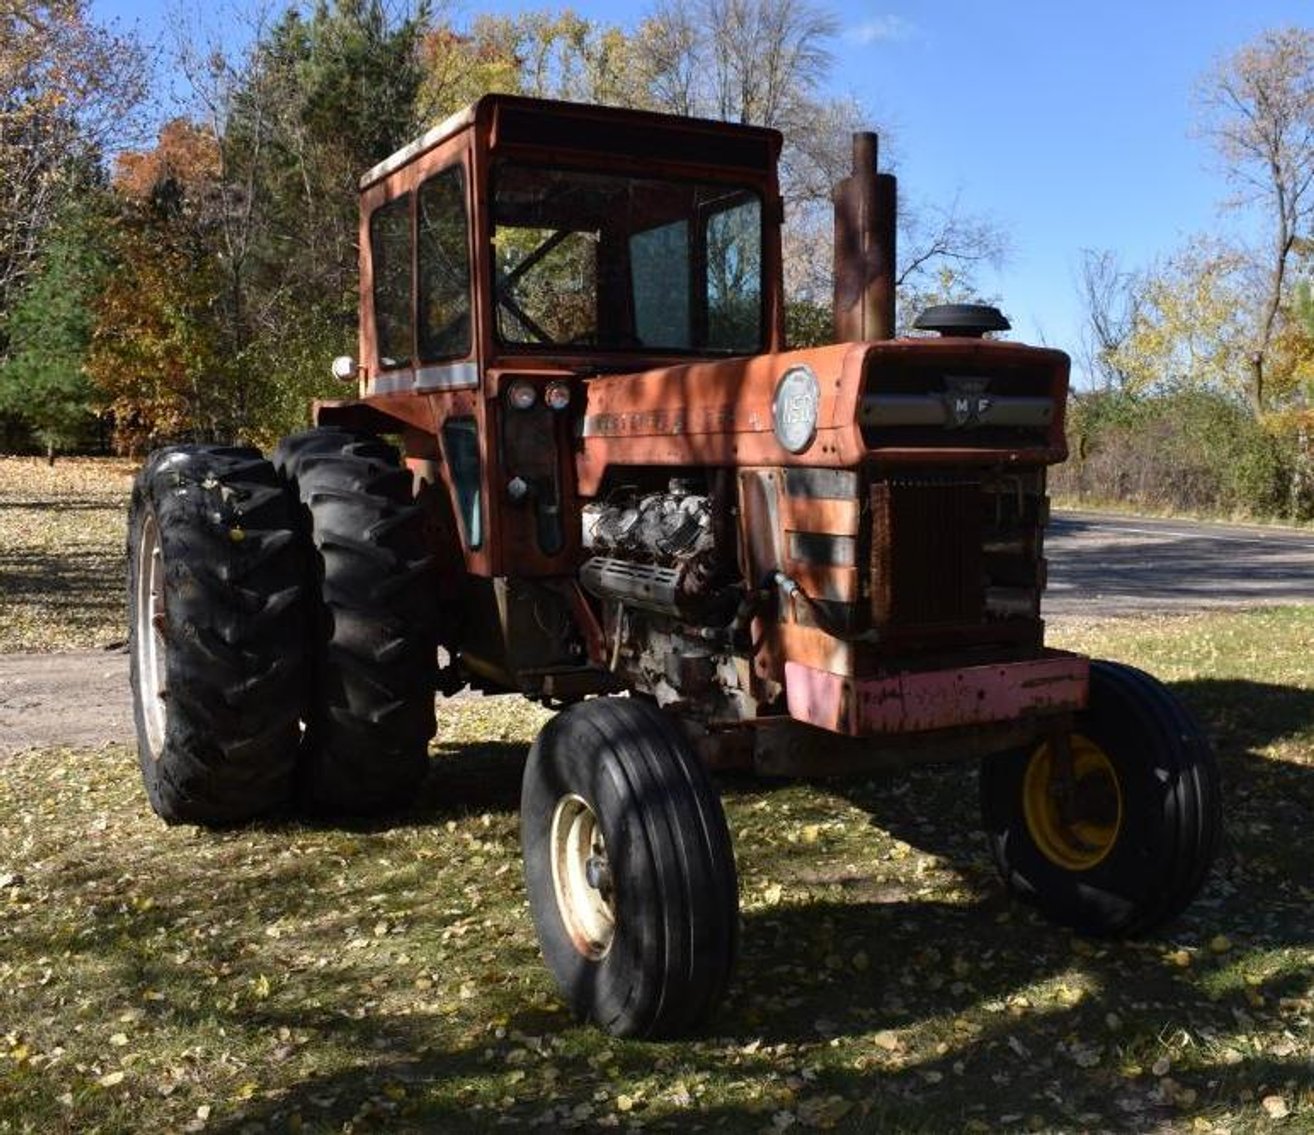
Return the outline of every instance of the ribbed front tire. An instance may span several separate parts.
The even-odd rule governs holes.
[[[1133,936],[1145,933],[1182,912],[1203,885],[1221,836],[1221,790],[1216,760],[1205,735],[1181,702],[1152,676],[1124,664],[1092,661],[1089,707],[1077,716],[1063,755],[1048,740],[1031,749],[1008,752],[983,761],[980,777],[983,818],[996,863],[1010,890],[1055,921],[1095,936]]]
[[[729,834],[719,797],[679,726],[655,706],[636,699],[598,698],[568,708],[549,721],[533,745],[524,775],[521,805],[523,859],[530,905],[545,960],[576,1015],[617,1036],[664,1037],[689,1033],[705,1023],[723,998],[735,957],[738,929],[737,878]]]

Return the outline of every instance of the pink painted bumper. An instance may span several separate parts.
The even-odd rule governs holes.
[[[786,699],[792,718],[846,735],[898,734],[1013,720],[1019,718],[1079,710],[1087,705],[1089,659],[1060,651],[1047,651],[1041,659],[928,672],[912,672],[881,678],[849,678],[788,661],[785,666]]]

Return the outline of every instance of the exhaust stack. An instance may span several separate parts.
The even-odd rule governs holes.
[[[878,173],[878,138],[872,131],[853,134],[853,173],[835,186],[834,320],[837,341],[893,339],[895,332],[895,292],[897,181],[893,175]]]

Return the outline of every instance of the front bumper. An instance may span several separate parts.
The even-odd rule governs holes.
[[[1008,721],[1076,711],[1087,707],[1089,660],[1083,656],[1048,649],[1040,659],[871,678],[846,677],[793,662],[785,663],[786,701],[792,718],[841,734],[856,736],[903,734]]]

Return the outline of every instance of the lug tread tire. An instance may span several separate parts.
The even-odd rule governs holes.
[[[300,506],[301,547],[316,604],[309,632],[313,690],[302,756],[302,797],[310,811],[340,815],[374,815],[394,810],[411,801],[428,768],[428,743],[435,731],[436,605],[422,510],[413,499],[411,478],[393,447],[371,437],[335,428],[316,428],[285,439],[274,452],[274,464]]]
[[[1016,750],[987,759],[982,765],[980,779],[983,816],[994,860],[1011,892],[1040,908],[1049,918],[1094,936],[1141,936],[1182,913],[1202,887],[1220,843],[1222,827],[1222,794],[1216,759],[1206,736],[1185,706],[1155,678],[1133,667],[1106,661],[1091,661],[1090,707],[1076,718],[1075,731],[1101,746],[1120,780],[1124,820],[1116,842],[1105,860],[1084,872],[1059,869],[1041,853],[1028,833],[1021,804],[1022,780],[1032,750]]]
[[[738,945],[738,897],[733,852],[721,802],[705,771],[677,724],[655,707],[635,699],[605,698],[579,703],[549,720],[532,747],[522,789],[522,842],[529,901],[546,961],[576,1015],[617,1036],[655,1038],[685,1035],[704,1024],[724,997]],[[589,958],[572,944],[558,909],[551,869],[551,824],[558,800],[576,794],[594,808],[615,877],[616,927],[611,945],[601,958]]]
[[[293,534],[294,513],[272,467],[254,448],[176,445],[153,453],[135,480],[129,512],[129,650],[140,765],[151,806],[165,821],[219,826],[244,822],[284,809],[292,799],[306,667],[304,647],[305,604]],[[152,750],[144,715],[139,636],[138,550],[147,518],[153,518],[163,574],[164,690],[169,694],[160,749]]]

